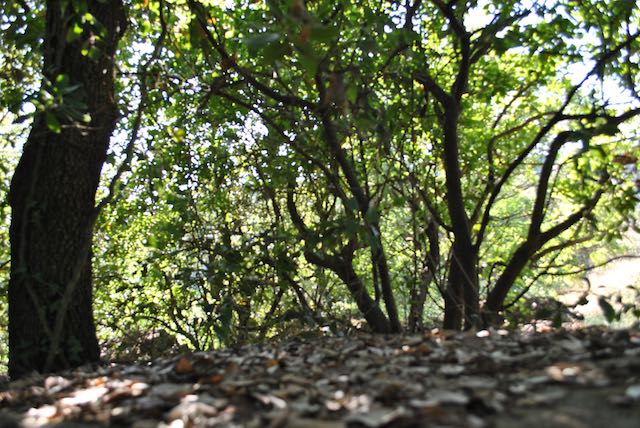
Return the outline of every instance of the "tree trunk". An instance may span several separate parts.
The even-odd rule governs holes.
[[[423,327],[423,318],[424,308],[429,287],[436,278],[436,273],[440,264],[439,237],[438,225],[432,218],[428,223],[426,234],[428,241],[428,251],[424,261],[422,270],[420,273],[420,283],[418,288],[412,291],[408,322],[408,330],[411,332],[419,332]],[[418,247],[422,248],[421,243]]]
[[[445,176],[447,192],[447,205],[455,238],[453,244],[451,264],[447,287],[444,298],[445,304],[445,311],[444,328],[457,330],[461,328],[464,320],[464,327],[469,328],[478,326],[480,322],[477,265],[478,256],[472,242],[468,216],[465,209],[462,188],[462,175],[459,164],[458,123],[460,112],[460,104],[452,100],[445,105],[445,112],[443,124],[444,136],[444,156]]]
[[[536,247],[529,245],[523,245],[516,251],[510,260],[504,271],[488,295],[487,300],[484,305],[483,310],[483,317],[486,325],[494,324],[495,320],[499,319],[499,311],[501,311],[508,293],[511,289],[516,280],[536,250]]]
[[[350,251],[346,250],[339,255],[323,257],[310,251],[305,251],[305,258],[311,263],[315,265],[324,267],[334,272],[343,282],[347,287],[358,308],[373,331],[377,333],[383,333],[385,334],[395,332],[392,325],[374,299],[372,299],[361,279],[355,271],[353,267],[353,255]]]
[[[378,235],[373,237],[377,240],[377,246],[374,251],[376,264],[380,279],[380,283],[383,299],[387,313],[391,330],[394,333],[400,333],[402,329],[393,292],[393,288],[391,282],[391,278],[388,264],[381,239],[380,238],[380,228],[377,223],[372,225],[377,234]]]
[[[11,252],[11,275],[9,285],[9,373],[12,378],[18,378],[33,371],[45,372],[54,371],[99,360],[99,352],[92,312],[91,237],[96,217],[95,198],[101,169],[107,154],[108,144],[118,116],[114,96],[114,58],[117,45],[126,25],[122,0],[86,1],[88,10],[104,27],[106,34],[102,40],[87,27],[79,39],[71,43],[66,42],[69,28],[75,24],[71,2],[48,0],[47,5],[43,72],[45,80],[54,82],[62,76],[69,78],[69,87],[80,86],[65,97],[85,104],[91,117],[90,123],[80,123],[54,110],[48,111],[49,121],[43,113],[37,114],[21,158],[12,179],[9,197],[12,213],[10,230]],[[80,52],[93,42],[97,51],[94,60]],[[50,115],[56,116],[62,128],[57,129]]]
[[[461,285],[461,274],[457,266],[452,262],[451,262],[447,279],[446,287],[443,294],[444,304],[444,311],[443,328],[451,330],[462,330],[464,311],[463,310],[464,297]]]

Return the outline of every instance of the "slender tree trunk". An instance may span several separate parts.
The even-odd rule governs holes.
[[[479,325],[479,305],[477,263],[478,255],[472,243],[468,216],[465,209],[462,188],[462,176],[459,163],[458,123],[460,112],[459,103],[450,99],[445,106],[445,112],[443,125],[444,135],[444,160],[447,195],[447,205],[453,228],[454,239],[451,264],[447,287],[445,291],[445,311],[444,328],[457,330],[462,328],[462,321],[466,329]]]
[[[443,328],[453,330],[461,330],[463,323],[463,302],[464,298],[461,285],[461,275],[459,269],[451,263],[448,274],[446,287],[443,294],[444,304],[444,309]]]
[[[525,245],[521,247],[515,252],[510,261],[489,294],[483,308],[485,323],[491,324],[493,320],[497,319],[499,311],[502,309],[505,300],[514,283],[536,250],[534,247]]]
[[[606,171],[602,171],[599,180],[600,187],[591,198],[584,203],[581,207],[556,225],[543,232],[541,230],[541,226],[544,220],[546,203],[548,196],[548,184],[556,158],[562,145],[569,141],[572,134],[568,131],[564,131],[556,136],[552,143],[542,168],[534,205],[531,215],[531,221],[527,238],[516,250],[510,259],[502,274],[490,292],[484,305],[482,315],[484,324],[494,324],[500,319],[499,312],[503,307],[506,298],[516,280],[535,254],[539,250],[550,241],[578,223],[597,205],[605,190],[604,184],[608,182],[610,176]]]
[[[424,264],[423,270],[420,274],[420,283],[418,288],[412,292],[408,323],[408,330],[412,332],[418,332],[423,326],[423,316],[424,308],[429,287],[436,277],[436,273],[440,264],[439,238],[438,225],[432,218],[428,223],[426,234],[429,244],[429,249]]]
[[[345,251],[339,256],[332,256],[324,257],[309,251],[305,251],[305,257],[310,263],[327,268],[335,273],[343,282],[347,287],[358,308],[373,331],[377,333],[389,333],[394,332],[392,325],[374,299],[372,299],[361,279],[355,271],[353,267],[353,255]]]
[[[390,325],[391,331],[398,334],[402,329],[393,292],[393,288],[391,282],[391,278],[388,264],[386,256],[380,236],[380,228],[378,224],[372,225],[379,235],[375,237],[378,241],[378,247],[374,249],[377,268],[379,275],[382,294]]]
[[[327,146],[335,158],[349,186],[351,193],[355,199],[362,217],[366,219],[368,211],[371,207],[371,202],[367,196],[365,189],[358,178],[356,172],[345,151],[340,144],[335,127],[331,119],[328,109],[321,116],[325,138]],[[378,221],[370,223],[373,239],[378,243],[372,250],[373,257],[380,281],[381,292],[389,320],[389,324],[392,332],[399,333],[402,329],[393,292],[388,265],[381,238],[381,230]],[[324,89],[321,89],[321,99],[324,99]],[[324,88],[321,82],[318,82],[318,88]]]
[[[454,242],[447,283],[444,295],[445,308],[443,328],[458,330],[462,328],[468,329],[480,326],[480,310],[478,284],[477,262],[478,258],[477,253],[472,246],[462,245],[457,238]]]
[[[91,117],[91,123],[76,122],[56,111],[47,113],[56,116],[62,127],[56,133],[50,117],[48,126],[44,113],[37,114],[23,153],[12,179],[9,198],[12,209],[10,232],[12,265],[9,286],[9,373],[12,378],[18,378],[32,371],[49,372],[99,360],[99,352],[92,311],[91,235],[96,216],[95,199],[100,173],[117,116],[114,94],[114,57],[117,45],[126,25],[122,0],[87,1],[88,10],[104,27],[106,34],[101,40],[87,28],[81,38],[71,43],[66,42],[70,27],[75,23],[71,2],[48,0],[47,4],[43,73],[46,80],[53,82],[65,75],[69,80],[69,85],[80,87],[65,97],[84,102]],[[94,40],[97,56],[93,59],[81,53],[83,43],[91,44]]]

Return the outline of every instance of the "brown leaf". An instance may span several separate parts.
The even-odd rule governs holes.
[[[300,43],[302,44],[306,43],[309,39],[311,34],[311,27],[308,23],[302,27],[302,28],[298,38]]]
[[[212,384],[214,385],[219,383],[223,381],[224,380],[224,376],[220,374],[211,374],[200,379],[199,382],[201,384]]]
[[[176,363],[175,368],[175,372],[178,374],[188,374],[193,372],[193,366],[189,359],[185,357],[181,357]]]

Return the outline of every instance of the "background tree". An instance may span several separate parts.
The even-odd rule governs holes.
[[[43,36],[44,46],[40,111],[35,116],[32,129],[13,177],[9,194],[12,216],[10,232],[11,246],[11,277],[9,285],[9,375],[19,377],[33,370],[47,372],[98,360],[99,352],[92,312],[92,286],[91,247],[93,227],[97,216],[95,197],[101,171],[117,116],[114,88],[114,58],[118,42],[127,24],[121,0],[99,1],[95,2],[52,0],[47,2],[45,26]]]
[[[455,329],[499,321],[499,314],[535,285],[542,290],[546,274],[557,274],[582,261],[574,253],[608,236],[619,235],[629,222],[637,200],[633,119],[636,115],[634,56],[638,44],[632,29],[638,13],[634,5],[598,1],[584,2],[408,2],[337,4],[333,2],[294,2],[239,3],[234,8],[193,1],[183,4],[165,4],[170,30],[165,60],[157,70],[151,95],[159,110],[149,116],[142,134],[148,143],[138,149],[130,183],[122,192],[124,203],[106,215],[101,237],[119,237],[103,249],[124,256],[118,245],[130,246],[128,269],[109,256],[100,258],[106,280],[104,294],[126,282],[138,282],[139,290],[117,300],[120,310],[184,337],[196,348],[279,332],[294,311],[311,314],[302,318],[323,323],[340,313],[363,316],[375,332],[397,331],[402,320],[415,330],[427,314],[437,319],[444,309],[444,326]],[[598,20],[591,11],[613,5],[608,20]],[[157,19],[160,9],[152,2],[148,12]],[[619,162],[625,152],[630,163]]]
[[[389,203],[394,193],[402,198],[418,193],[427,215],[418,216],[418,229],[426,231],[433,220],[446,234],[446,240],[430,239],[430,255],[447,252],[446,279],[440,290],[444,298],[444,326],[455,329],[481,325],[481,291],[487,293],[484,322],[490,322],[503,307],[505,298],[532,259],[571,246],[592,230],[595,209],[605,193],[617,200],[634,199],[635,187],[628,172],[616,165],[614,142],[628,144],[630,135],[622,133],[620,126],[638,116],[635,67],[637,7],[630,3],[593,1],[544,3],[435,1],[380,4],[363,3],[353,7],[296,1],[251,8],[225,19],[217,9],[192,1],[191,41],[202,48],[204,57],[219,63],[220,76],[209,91],[258,116],[269,130],[268,139],[276,138],[290,150],[290,164],[299,166],[288,175],[287,206],[292,223],[305,243],[305,260],[332,271],[347,285],[358,306],[375,330],[398,329],[391,265],[385,248],[390,244],[381,225],[398,214]],[[528,230],[506,257],[494,284],[484,280],[482,250],[497,243],[486,241],[487,231],[500,226],[490,215],[496,204],[510,192],[514,173],[528,175],[534,190],[523,209],[531,214],[521,226]],[[367,247],[371,255],[371,285],[366,287],[352,266],[363,260],[356,254]],[[617,80],[625,99],[615,103],[604,87]],[[575,65],[577,60],[590,62],[588,67],[570,78],[560,72]],[[546,221],[561,197],[568,213]],[[300,183],[323,180],[322,191],[301,189]],[[391,328],[378,313],[377,302],[381,295]],[[597,19],[594,10],[609,10],[606,20]],[[296,194],[318,203],[304,206]],[[228,38],[226,27],[243,36]],[[617,206],[628,214],[633,204]],[[535,100],[545,93],[552,94],[541,102]],[[367,297],[371,289],[377,297]]]

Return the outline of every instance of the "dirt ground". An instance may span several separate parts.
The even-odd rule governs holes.
[[[147,428],[212,427],[330,428],[485,427],[579,427],[636,428],[640,425],[640,331],[634,329],[614,330],[597,326],[578,330],[555,330],[543,324],[538,329],[546,332],[515,332],[495,330],[461,333],[433,330],[414,335],[388,337],[361,333],[340,337],[292,338],[283,342],[191,354],[140,364],[87,367],[53,376],[38,376],[4,385],[0,394],[0,427],[90,427],[101,426]]]

